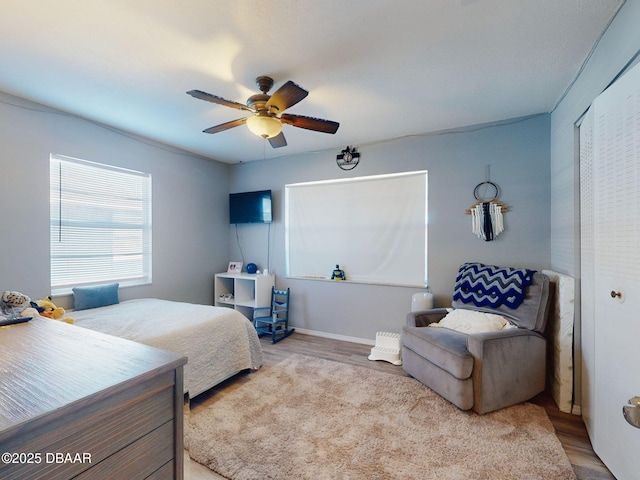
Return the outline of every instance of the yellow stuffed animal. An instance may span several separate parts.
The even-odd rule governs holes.
[[[40,307],[38,310],[43,309],[39,314],[42,316],[56,320],[60,320],[61,321],[69,324],[73,324],[74,322],[73,318],[69,317],[62,318],[65,316],[65,310],[61,307],[57,307],[51,300],[51,296],[44,299],[37,301],[36,304]]]

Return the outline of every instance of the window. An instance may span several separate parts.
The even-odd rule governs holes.
[[[50,237],[51,285],[52,293],[66,293],[74,286],[118,281],[122,286],[151,283],[151,176],[148,174],[52,154],[50,160]]]
[[[349,281],[425,287],[427,280],[427,171],[414,172],[285,185],[285,229],[286,233],[287,275],[298,277],[330,277],[333,269],[337,263],[345,272]]]

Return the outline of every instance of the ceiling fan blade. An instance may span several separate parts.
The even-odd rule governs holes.
[[[246,123],[247,117],[244,117],[228,122],[215,126],[203,130],[203,133],[209,133],[211,134],[220,132]]]
[[[225,99],[199,90],[193,90],[185,92],[195,98],[207,101],[221,105],[241,110],[251,111],[253,112],[255,111],[243,104]]]
[[[281,131],[277,136],[269,138],[268,139],[269,142],[273,148],[278,148],[282,147],[287,146],[287,143],[283,133]]]
[[[339,127],[339,123],[333,121],[298,115],[282,114],[280,120],[284,123],[300,128],[326,133],[335,134]]]
[[[281,113],[288,108],[296,104],[306,97],[310,93],[290,80],[288,81],[271,96],[266,105],[266,108],[274,107],[278,111],[274,113]]]

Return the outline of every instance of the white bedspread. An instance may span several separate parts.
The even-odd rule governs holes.
[[[187,357],[188,361],[184,368],[184,390],[192,398],[242,370],[261,367],[263,361],[262,349],[256,332],[250,321],[239,312],[228,308],[168,301],[157,299],[135,299],[104,307],[70,312],[78,326],[98,331],[178,353]]]

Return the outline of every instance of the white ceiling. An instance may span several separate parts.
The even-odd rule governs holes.
[[[0,90],[230,164],[326,149],[336,150],[401,137],[552,111],[573,80],[623,0],[235,0],[0,0]],[[309,96],[286,112],[341,122],[335,136],[284,125],[288,146],[276,150],[242,126],[213,135],[202,133],[203,129],[248,115],[241,111],[191,98],[185,91],[198,89],[241,103],[258,91],[254,77],[267,74],[276,80],[271,93],[289,79],[310,91]]]

